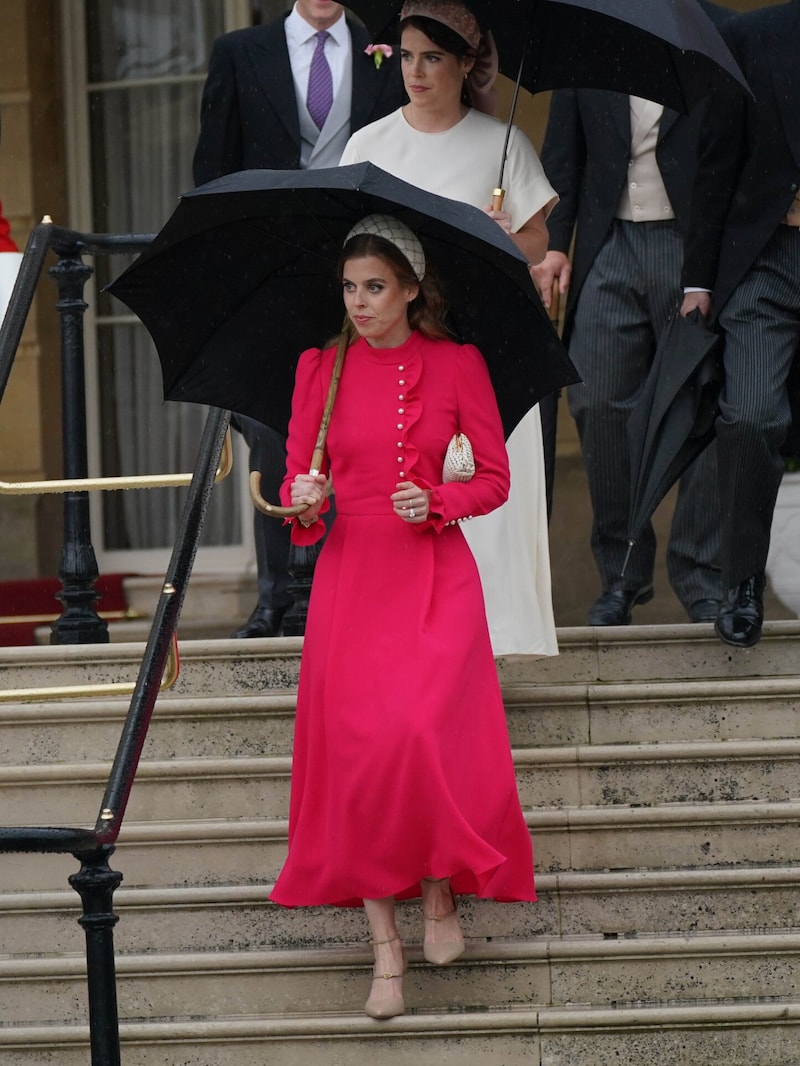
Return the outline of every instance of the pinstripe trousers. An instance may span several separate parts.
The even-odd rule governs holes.
[[[725,333],[724,356],[725,379],[716,426],[722,518],[720,557],[724,583],[731,589],[765,568],[775,501],[785,465],[779,451],[792,422],[786,384],[792,362],[800,351],[800,229],[781,225],[720,313],[719,321]]]
[[[290,605],[292,601],[288,588],[291,579],[288,573],[291,529],[279,519],[265,515],[254,508],[253,526],[258,576],[258,607],[262,609],[279,609]],[[267,501],[276,502],[286,469],[286,440],[279,433],[254,419],[235,413],[231,422],[242,434],[248,446],[250,470],[260,471],[262,477],[261,494]]]
[[[569,406],[577,425],[590,491],[593,513],[591,545],[604,590],[619,588],[638,590],[652,584],[656,543],[652,524],[647,527],[634,548],[622,581],[620,574],[626,556],[631,477],[626,425],[651,366],[660,334],[681,300],[680,279],[684,241],[674,221],[639,223],[617,220],[588,274],[578,298],[569,350],[584,382],[569,388]],[[667,548],[667,566],[670,583],[685,609],[701,599],[723,596],[718,561],[719,540],[718,497],[715,450],[713,443],[682,476]]]

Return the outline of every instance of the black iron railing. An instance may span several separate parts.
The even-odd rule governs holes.
[[[81,864],[80,871],[68,879],[83,901],[83,915],[80,920],[86,935],[89,1016],[92,1066],[118,1066],[120,1059],[113,937],[113,928],[117,920],[112,909],[113,894],[123,876],[109,868],[108,861],[119,834],[183,602],[229,422],[229,412],[211,408],[203,433],[196,468],[189,490],[175,544],[159,599],[138,677],[94,830],[46,827],[0,827],[0,852],[31,852],[73,854]]]
[[[211,408],[207,417],[176,540],[160,594],[138,676],[94,829],[59,827],[0,827],[0,852],[71,853],[82,865],[68,880],[81,897],[84,912],[79,920],[86,938],[91,1066],[120,1066],[120,1052],[113,933],[117,918],[113,912],[113,895],[123,876],[108,866],[121,826],[171,647],[207,511],[230,418],[229,412]],[[61,316],[62,356],[65,404],[65,476],[78,479],[86,477],[86,428],[83,389],[83,286],[93,271],[83,263],[82,255],[139,250],[150,240],[149,236],[80,234],[43,222],[31,234],[8,311],[0,332],[0,401],[4,393],[34,293],[49,248],[55,250],[60,262],[52,271],[59,287],[58,309]],[[84,643],[108,640],[104,621],[94,612],[96,568],[90,533],[87,492],[71,491],[65,494],[65,541],[60,574],[63,584],[64,624],[54,643]]]
[[[84,299],[84,288],[94,269],[82,257],[139,251],[153,239],[149,234],[84,234],[57,226],[46,218],[30,235],[7,313],[0,329],[0,401],[3,396],[37,285],[48,251],[52,250],[58,257],[57,263],[48,270],[58,289],[57,309],[61,325],[61,373],[63,470],[65,479],[82,480],[88,476],[83,318],[87,305]],[[64,532],[59,576],[63,585],[58,595],[63,607],[62,614],[52,625],[51,644],[105,643],[109,640],[107,623],[96,611],[98,567],[91,539],[88,492],[76,488],[65,492],[63,504]]]

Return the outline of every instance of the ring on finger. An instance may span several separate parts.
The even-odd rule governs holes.
[[[409,509],[409,516],[412,518],[416,517],[415,516],[415,511],[413,507]]]

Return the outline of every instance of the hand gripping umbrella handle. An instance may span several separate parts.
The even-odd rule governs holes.
[[[309,471],[312,476],[316,476],[319,472],[323,462],[326,440],[332,412],[341,375],[345,354],[350,340],[346,321],[337,348],[332,375]],[[283,518],[300,516],[311,508],[306,503],[289,506],[273,505],[265,500],[260,493],[261,474],[257,471],[251,471],[249,481],[250,498],[257,510],[267,515]]]
[[[560,301],[561,297],[560,288],[560,283],[558,278],[554,279],[551,294],[551,300],[549,314],[551,321],[556,329],[558,328],[560,312]]]

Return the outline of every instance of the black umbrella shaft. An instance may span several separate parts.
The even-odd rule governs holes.
[[[522,77],[526,55],[526,51],[523,51],[513,93],[507,125],[497,184],[497,189],[502,191],[508,149],[511,131],[518,101]],[[502,202],[499,209],[502,209]]]

